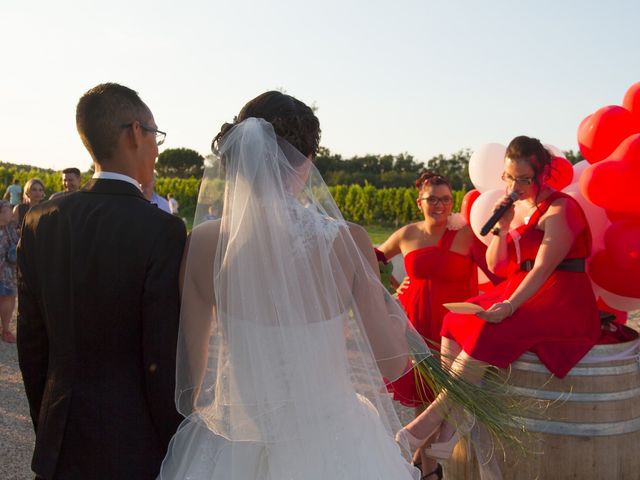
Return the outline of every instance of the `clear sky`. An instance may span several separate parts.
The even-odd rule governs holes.
[[[163,148],[190,147],[205,155],[222,122],[231,120],[245,102],[268,89],[280,88],[317,108],[323,132],[322,145],[344,156],[409,152],[420,161],[490,142],[504,143],[520,133],[535,136],[564,150],[577,149],[576,130],[581,119],[603,105],[620,104],[627,87],[640,80],[640,3],[636,0],[512,0],[318,1],[270,0],[148,1],[144,0],[74,1],[0,0],[0,160],[57,169],[74,165],[86,171],[91,162],[75,131],[75,106],[82,93],[100,82],[115,81],[136,89],[152,110],[159,128],[169,133]]]

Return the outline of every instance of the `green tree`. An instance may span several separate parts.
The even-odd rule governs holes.
[[[165,149],[159,156],[156,165],[156,170],[159,177],[176,178],[189,178],[193,177],[200,179],[202,176],[204,168],[204,158],[197,152],[191,149],[185,148]]]
[[[328,185],[346,185],[357,184],[364,187],[367,183],[377,188],[400,187],[409,187],[414,183],[417,173],[423,167],[423,163],[417,163],[411,155],[404,153],[395,156],[391,155],[373,155],[355,156],[349,159],[343,159],[340,155],[332,154],[328,149],[321,147],[315,160],[316,167]]]
[[[323,147],[319,147],[318,152],[314,160],[314,164],[322,176],[326,178],[325,176],[328,172],[333,171],[340,170],[340,165],[339,165],[342,160],[341,156],[336,154],[332,154],[328,148]]]
[[[446,157],[441,154],[430,159],[427,163],[428,169],[448,178],[451,183],[452,189],[457,190],[467,190],[471,185],[471,181],[469,175],[469,160],[472,153],[467,149],[462,149],[448,157]]]
[[[572,150],[568,150],[563,152],[565,155],[566,159],[570,161],[572,165],[574,165],[579,162],[583,160],[584,160],[584,158],[579,150],[575,152]]]
[[[423,163],[416,163],[413,156],[407,153],[401,153],[395,157],[393,165],[393,170],[401,172],[417,172],[423,168]]]

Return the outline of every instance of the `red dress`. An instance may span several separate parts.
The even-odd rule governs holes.
[[[447,311],[441,304],[460,301],[478,293],[477,268],[474,258],[484,261],[484,247],[478,240],[471,257],[449,250],[458,230],[446,229],[436,246],[420,248],[409,252],[404,258],[405,268],[411,284],[398,297],[409,319],[418,332],[434,347],[433,343],[440,344],[440,332],[444,316]],[[423,385],[418,392],[415,375],[410,372],[389,385],[389,390],[393,392],[395,400],[406,406],[413,407],[421,405],[433,399],[432,393]]]
[[[596,343],[600,335],[600,319],[590,280],[586,272],[564,271],[556,269],[540,289],[511,316],[496,324],[488,323],[474,315],[448,313],[445,318],[441,334],[458,342],[467,354],[474,358],[501,368],[505,368],[527,351],[535,352],[542,362],[556,377],[563,378]],[[486,309],[495,303],[509,298],[528,273],[520,269],[520,263],[529,260],[534,261],[545,232],[536,228],[539,220],[556,198],[565,198],[575,203],[571,197],[561,192],[554,192],[540,205],[527,224],[515,229],[520,236],[519,243],[519,260],[516,245],[511,235],[507,237],[510,266],[507,280],[493,291],[467,300]],[[580,208],[585,227],[577,236],[564,260],[588,258],[591,246],[591,239],[586,220]]]

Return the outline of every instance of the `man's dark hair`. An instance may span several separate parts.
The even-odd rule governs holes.
[[[81,176],[81,173],[79,169],[75,167],[68,167],[70,168],[66,168],[61,172],[64,174],[74,174],[79,177]]]
[[[77,129],[84,144],[94,160],[100,164],[111,159],[115,151],[122,129],[129,125],[136,120],[143,123],[150,117],[151,112],[134,90],[115,83],[103,83],[89,90],[79,100],[76,111],[76,121]]]

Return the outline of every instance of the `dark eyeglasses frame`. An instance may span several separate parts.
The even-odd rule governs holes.
[[[533,183],[534,179],[534,177],[528,177],[514,178],[510,176],[505,173],[502,173],[501,178],[504,182],[509,183],[513,183],[525,186],[529,186]]]
[[[156,140],[156,144],[159,146],[163,144],[166,138],[166,132],[161,131],[157,129],[151,128],[145,125],[138,121],[142,129],[148,132],[155,134]],[[130,123],[121,125],[121,128],[127,128],[132,127],[135,122]]]
[[[427,196],[423,196],[418,198],[420,199],[418,200],[425,201],[430,205],[435,206],[439,203],[440,203],[444,206],[448,206],[452,204],[454,198],[450,197],[443,197]]]

